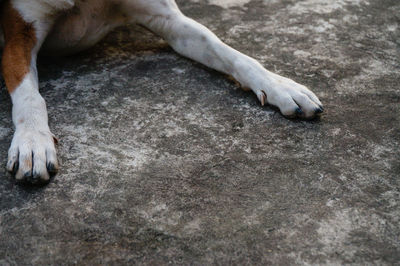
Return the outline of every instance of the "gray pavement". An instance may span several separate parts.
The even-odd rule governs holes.
[[[19,187],[5,171],[7,149],[12,138],[11,103],[4,86],[0,93],[0,156],[0,213],[0,265],[141,264],[271,264],[275,265],[320,264],[394,265],[400,262],[400,89],[400,2],[396,0],[302,0],[225,0],[179,0],[183,12],[205,24],[230,45],[257,59],[268,69],[291,78],[311,88],[324,103],[325,112],[318,121],[287,120],[271,107],[261,107],[253,93],[242,91],[222,75],[175,54],[162,40],[143,29],[135,26],[119,29],[91,50],[71,57],[39,59],[40,87],[48,106],[51,130],[60,140],[58,152],[62,167],[59,174],[46,188]]]

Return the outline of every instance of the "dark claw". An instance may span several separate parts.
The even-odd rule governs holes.
[[[51,176],[55,175],[57,173],[57,169],[53,163],[48,163],[47,165],[47,169],[50,175]]]
[[[319,114],[323,112],[323,108],[320,107],[320,108],[315,109],[315,114]]]
[[[295,113],[298,115],[303,115],[304,113],[299,106],[297,109],[296,107]]]
[[[17,161],[16,161],[13,166],[11,171],[8,171],[12,174],[15,175],[18,170],[19,166],[19,162]]]
[[[32,175],[24,179],[26,180],[22,181],[24,184],[38,186],[42,186],[48,184],[50,182],[50,178],[49,180],[44,180],[39,173],[34,172]]]
[[[40,180],[40,175],[37,173],[33,173],[33,174],[32,176],[28,178],[28,181],[33,184],[35,184],[39,182]]]
[[[33,180],[40,179],[40,174],[39,174],[35,172],[32,174],[32,178]]]
[[[20,181],[22,182],[26,182],[33,183],[32,180],[32,172],[30,171],[26,172],[25,173],[22,180]]]
[[[24,178],[30,178],[32,175],[31,171],[29,171],[24,174]]]

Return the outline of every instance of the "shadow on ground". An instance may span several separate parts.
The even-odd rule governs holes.
[[[400,57],[400,4],[398,0],[336,1],[304,0],[272,1],[250,0],[225,2],[212,0],[207,4],[180,0],[183,12],[208,26],[230,45],[256,58],[269,69],[306,85],[320,96],[326,111],[319,121],[289,121],[269,107],[261,107],[251,93],[242,92],[222,75],[176,55],[163,41],[139,27],[123,28],[112,34],[102,43],[85,53],[61,59],[39,58],[40,89],[48,104],[51,130],[61,139],[58,150],[62,166],[60,174],[46,188],[32,189],[17,186],[1,166],[0,174],[0,265],[40,264],[107,264],[132,263],[161,264],[174,263],[193,264],[321,264],[325,263],[396,264],[400,259],[399,221],[400,125]],[[4,87],[0,94],[0,165],[5,166],[7,150],[13,134],[9,98]]]

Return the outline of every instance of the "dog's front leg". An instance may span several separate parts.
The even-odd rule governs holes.
[[[232,76],[245,88],[249,88],[256,94],[262,105],[267,102],[279,108],[283,115],[290,117],[312,118],[323,110],[322,105],[316,95],[304,86],[297,83],[290,79],[278,75],[266,70],[254,59],[239,52],[225,44],[220,40],[209,30],[205,27],[182,14],[172,0],[164,0],[162,1],[151,1],[146,11],[148,15],[142,16],[138,16],[139,22],[158,34],[164,37],[177,52],[185,56],[202,63],[207,66]],[[158,8],[156,3],[159,3]]]
[[[5,46],[3,51],[2,64],[3,74],[7,88],[11,96],[13,107],[12,114],[15,127],[15,131],[9,152],[7,167],[9,171],[14,173],[17,181],[26,181],[30,183],[45,183],[49,181],[51,175],[57,171],[58,165],[54,140],[53,136],[49,129],[46,105],[38,90],[38,82],[36,66],[36,54],[45,36],[46,28],[37,20],[31,23],[27,23],[9,1],[3,6],[3,12],[1,16],[5,40]],[[36,28],[41,27],[39,32]]]

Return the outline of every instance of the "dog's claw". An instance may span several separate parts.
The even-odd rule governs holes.
[[[265,104],[265,95],[262,95],[261,98],[261,105],[264,106]]]
[[[58,170],[58,166],[54,165],[56,164],[50,162],[50,163],[47,164],[47,168],[48,172],[50,175],[51,176],[53,176],[57,174]]]
[[[27,179],[30,183],[34,184],[38,183],[39,179],[40,179],[40,175],[37,173],[33,173],[32,176],[27,177]]]
[[[300,107],[298,107],[298,109],[297,107],[295,111],[296,115],[301,115],[299,116],[304,115],[304,113]]]
[[[261,106],[264,106],[265,105],[267,96],[265,92],[263,91],[261,91],[258,95],[259,100],[261,104]]]
[[[323,113],[323,108],[320,107],[315,110],[315,114],[318,114]]]

